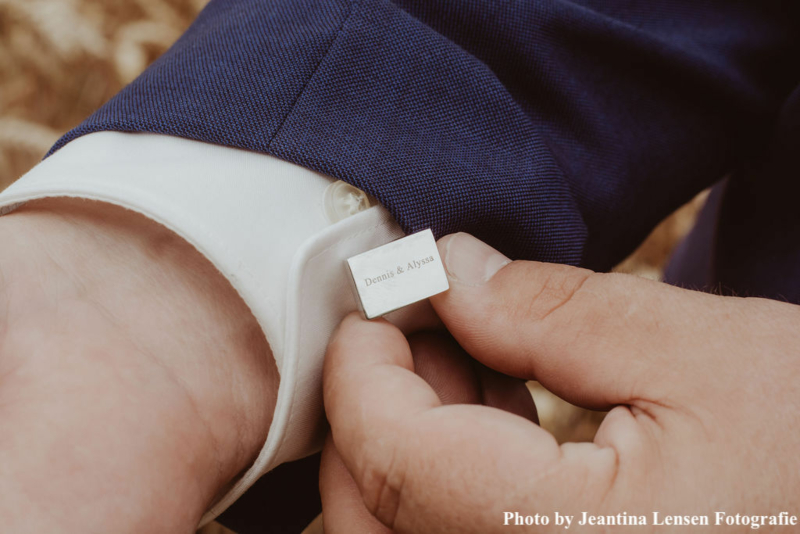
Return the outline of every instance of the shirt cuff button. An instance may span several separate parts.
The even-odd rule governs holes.
[[[323,201],[325,214],[331,223],[335,223],[367,209],[372,205],[370,198],[365,192],[343,181],[336,181],[326,188]]]

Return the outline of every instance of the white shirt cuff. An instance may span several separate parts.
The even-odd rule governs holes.
[[[299,459],[320,449],[324,429],[321,386],[322,363],[328,338],[344,316],[358,307],[344,267],[346,258],[401,237],[403,233],[385,209],[376,205],[335,223],[326,216],[324,196],[331,191],[333,179],[267,155],[161,135],[102,132],[79,138],[49,157],[0,194],[0,216],[29,200],[48,197],[79,197],[112,203],[138,212],[171,229],[196,247],[229,281],[244,300],[263,329],[280,372],[280,385],[273,421],[265,444],[254,464],[202,519],[201,526],[219,515],[266,472],[283,462]]]

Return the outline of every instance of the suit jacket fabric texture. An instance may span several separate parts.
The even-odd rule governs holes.
[[[629,253],[666,214],[724,176],[752,166],[763,155],[782,106],[798,82],[798,3],[781,1],[611,0],[212,0],[185,35],[139,78],[59,142],[54,150],[80,135],[103,130],[156,132],[268,153],[352,183],[380,200],[408,233],[430,227],[437,236],[456,231],[469,231],[514,258],[569,263],[605,271]]]

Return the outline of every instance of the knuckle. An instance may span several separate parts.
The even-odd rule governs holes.
[[[398,456],[393,446],[388,454],[379,453],[380,448],[372,448],[374,452],[366,454],[362,467],[360,485],[363,499],[368,511],[380,521],[393,530],[401,503],[402,491],[405,480],[405,470],[398,461]]]
[[[560,312],[567,310],[573,310],[571,304],[583,295],[583,290],[588,280],[599,275],[587,270],[564,266],[548,266],[545,272],[529,278],[536,281],[531,285],[529,281],[530,292],[525,292],[525,298],[516,298],[515,306],[508,306],[509,311],[514,315],[513,319],[529,322],[543,322]]]

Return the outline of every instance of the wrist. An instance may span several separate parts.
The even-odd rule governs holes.
[[[255,320],[229,284],[200,254],[178,236],[136,214],[107,204],[63,199],[35,202],[0,220],[0,238],[5,252],[0,269],[5,280],[5,297],[15,328],[6,328],[2,349],[3,373],[13,378],[0,388],[2,398],[14,397],[34,400],[20,403],[16,423],[31,430],[60,436],[60,447],[83,440],[103,446],[89,462],[75,458],[76,476],[102,478],[101,486],[116,478],[134,500],[148,498],[147,489],[159,485],[166,498],[191,515],[201,514],[219,492],[253,460],[267,434],[274,405],[278,376],[265,339]],[[63,427],[36,428],[31,422],[57,412]],[[157,514],[170,517],[159,503]]]

